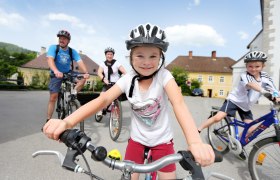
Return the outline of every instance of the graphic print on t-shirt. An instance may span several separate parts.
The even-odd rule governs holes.
[[[60,53],[59,55],[60,57],[60,64],[64,64],[63,65],[67,64],[67,60],[69,59],[69,55]]]
[[[142,102],[138,102],[131,104],[133,114],[138,118],[136,119],[140,120],[150,127],[155,123],[161,111],[161,107],[160,103],[161,97],[157,98],[150,98]]]

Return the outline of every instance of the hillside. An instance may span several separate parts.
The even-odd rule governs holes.
[[[14,52],[19,53],[29,53],[34,52],[36,51],[32,51],[18,46],[13,44],[2,42],[0,42],[0,49],[5,49],[10,53],[16,53]]]

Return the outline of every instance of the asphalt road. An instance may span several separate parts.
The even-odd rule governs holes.
[[[48,91],[0,91],[0,152],[0,179],[5,180],[40,180],[81,179],[90,179],[87,175],[70,172],[60,167],[58,160],[55,156],[40,156],[32,159],[32,153],[38,150],[55,150],[65,154],[67,148],[64,144],[50,140],[43,135],[40,130],[42,125],[45,120],[48,95]],[[117,148],[124,155],[126,144],[129,137],[129,127],[130,125],[128,109],[128,105],[125,101],[123,104],[124,118],[122,132],[117,142],[114,142],[110,139],[108,127],[108,119],[106,118],[99,123],[95,122],[94,117],[87,119],[85,125],[86,132],[91,138],[93,143],[97,145],[101,145],[105,147],[109,150]],[[238,179],[247,180],[251,179],[249,173],[247,165],[248,161],[242,161],[238,159],[231,152],[225,155],[223,162],[214,164],[209,167],[203,168],[206,177],[212,172],[221,173],[234,179]],[[224,100],[220,99],[195,97],[185,97],[185,100],[197,124],[199,124],[208,117],[209,112],[212,105],[220,106]],[[94,162],[90,157],[90,153],[85,153],[93,173],[105,179],[119,179],[121,173],[116,170],[112,170],[99,162]],[[181,130],[175,130],[180,128],[175,118],[171,125],[175,128],[174,141],[176,151],[186,149],[187,146]],[[252,109],[256,118],[263,113],[268,112],[270,106],[264,105],[257,105]],[[183,178],[186,173],[178,163],[177,168],[178,177]],[[201,133],[201,137],[207,142],[206,137],[206,131]],[[251,147],[251,143],[245,148],[249,154]],[[78,162],[85,168],[83,158]],[[170,107],[170,114],[174,119],[174,115]]]

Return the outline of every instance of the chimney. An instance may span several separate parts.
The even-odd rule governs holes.
[[[212,60],[216,60],[216,51],[212,51]]]
[[[192,51],[189,51],[189,59],[192,59],[193,53]]]
[[[41,50],[40,55],[44,54],[45,52],[46,54],[46,47],[41,47]]]

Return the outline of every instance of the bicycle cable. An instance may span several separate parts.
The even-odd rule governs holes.
[[[85,163],[88,170],[87,172],[86,169],[84,173],[90,176],[90,179],[93,180],[93,178],[97,179],[98,180],[103,180],[103,179],[92,173],[89,165],[87,160],[84,155],[82,151],[76,143],[73,145],[75,148],[80,154],[84,160]]]

